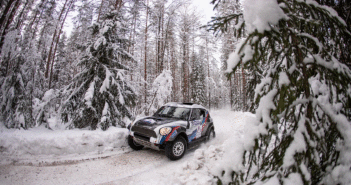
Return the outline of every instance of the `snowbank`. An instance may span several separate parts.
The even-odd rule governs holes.
[[[0,128],[0,162],[4,162],[5,158],[7,161],[9,158],[13,161],[20,159],[34,157],[39,155],[54,156],[61,156],[73,154],[77,154],[77,155],[90,153],[101,154],[107,151],[112,151],[121,150],[121,147],[127,146],[126,139],[129,130],[122,128],[111,127],[107,131],[97,130],[93,131],[89,130],[56,130],[54,131],[41,127],[28,130],[17,130]]]
[[[211,114],[215,122],[216,137],[213,141],[209,143],[210,147],[203,147],[195,151],[193,159],[190,160],[184,163],[182,168],[177,172],[176,176],[179,176],[179,180],[181,184],[217,184],[215,177],[221,175],[224,169],[228,169],[239,170],[243,169],[242,162],[242,153],[254,144],[252,138],[255,134],[253,133],[259,132],[255,115],[247,112],[240,112],[226,111],[220,110],[222,111],[212,111]],[[222,183],[226,184],[231,181],[231,174],[224,174],[225,179]]]

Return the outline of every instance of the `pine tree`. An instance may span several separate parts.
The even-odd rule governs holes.
[[[351,36],[346,24],[331,8],[323,6],[311,0],[302,1],[298,0],[279,0],[270,2],[274,11],[269,13],[279,15],[266,22],[258,22],[248,18],[265,11],[263,7],[255,8],[256,3],[249,3],[245,14],[233,14],[224,18],[218,19],[212,22],[212,28],[216,30],[223,29],[228,20],[236,20],[244,15],[245,22],[239,22],[236,26],[236,33],[248,29],[248,35],[239,45],[228,61],[229,72],[233,74],[239,66],[243,67],[254,74],[250,83],[255,89],[255,95],[256,117],[261,123],[257,126],[261,128],[254,139],[254,146],[243,154],[243,164],[245,168],[236,171],[224,170],[221,176],[218,176],[220,183],[226,177],[230,176],[232,180],[231,184],[252,184],[258,182],[270,182],[285,183],[293,179],[295,183],[306,184],[348,184],[342,180],[350,176],[349,166],[351,162],[346,154],[350,152],[351,140],[351,129],[349,105],[351,97],[351,70],[343,62],[339,61],[340,51],[345,45],[345,39]],[[333,178],[335,173],[339,174],[338,178]]]
[[[205,67],[204,69],[203,58],[199,57],[201,56],[205,56],[205,53],[203,49],[202,50],[201,48],[200,53],[198,56],[195,52],[192,56],[191,59],[193,64],[192,71],[193,71],[191,77],[192,89],[192,102],[199,104],[204,105],[207,103],[206,91],[205,90],[206,88],[204,79],[206,78]]]
[[[101,25],[97,24],[93,25],[93,37],[92,41],[87,48],[86,54],[82,58],[79,64],[83,67],[82,72],[75,76],[72,82],[67,87],[65,91],[66,99],[63,104],[61,112],[62,120],[69,123],[69,128],[81,128],[88,127],[92,129],[100,128],[104,130],[111,126],[125,126],[124,119],[131,117],[130,109],[135,103],[135,93],[132,86],[128,82],[125,76],[129,69],[124,63],[133,57],[126,52],[128,41],[119,35],[119,30],[122,26],[117,10],[111,9],[102,19]]]
[[[152,87],[149,94],[151,94],[152,95],[149,103],[148,109],[146,111],[146,115],[148,115],[151,113],[156,112],[156,110],[165,104],[170,99],[172,92],[172,86],[173,82],[172,78],[172,74],[170,70],[165,70],[159,75],[158,75],[152,84]]]
[[[78,13],[74,18],[73,16],[73,21],[74,29],[71,34],[67,41],[68,41],[65,49],[64,50],[65,54],[62,63],[61,74],[60,78],[64,78],[64,85],[68,84],[80,70],[79,66],[77,64],[84,53],[88,46],[86,42],[92,39],[91,29],[88,28],[92,25],[94,13],[94,9],[96,6],[93,1],[89,0],[84,0],[81,4],[77,5],[76,9]]]
[[[64,33],[59,40],[59,41],[56,54],[56,59],[54,60],[58,61],[54,63],[52,74],[52,86],[51,84],[52,89],[58,89],[69,83],[68,76],[69,78],[69,74],[67,73],[71,72],[69,68],[70,66],[68,58],[68,51],[66,46],[67,38],[66,34]]]
[[[319,4],[328,6],[333,8],[344,21],[346,22],[348,31],[350,31],[351,33],[351,1],[347,0],[316,0]],[[344,38],[346,44],[341,48],[339,49],[341,50],[339,58],[338,58],[340,62],[344,63],[350,67],[351,67],[351,37],[346,37],[348,38]]]
[[[7,128],[21,128],[26,129],[32,127],[33,123],[34,123],[32,115],[31,99],[30,96],[29,91],[26,91],[26,86],[28,83],[27,79],[25,79],[25,74],[23,74],[22,66],[25,62],[24,58],[20,53],[10,62],[14,65],[9,75],[3,79],[1,79],[2,83],[0,96],[1,95],[0,107],[1,113],[1,120]]]

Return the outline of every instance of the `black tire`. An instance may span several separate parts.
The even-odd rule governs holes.
[[[186,141],[182,136],[178,136],[173,142],[167,142],[165,148],[165,152],[167,157],[171,160],[177,160],[183,157],[185,153],[187,148]]]
[[[140,150],[144,148],[144,146],[139,144],[134,141],[133,137],[129,135],[128,138],[128,143],[131,148],[135,150]]]
[[[209,141],[216,137],[216,135],[213,127],[212,126],[206,137],[206,141]]]

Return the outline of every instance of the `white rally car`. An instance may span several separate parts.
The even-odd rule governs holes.
[[[130,133],[128,139],[128,143],[131,148],[135,150],[140,150],[144,147],[147,147],[158,150],[165,150],[166,156],[172,160],[180,159],[185,153],[186,149],[203,141],[206,141],[216,136],[213,123],[208,111],[201,105],[190,103],[168,103],[163,106],[152,116],[137,120],[128,126]]]

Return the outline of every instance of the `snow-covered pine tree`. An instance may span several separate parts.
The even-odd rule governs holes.
[[[319,4],[328,6],[333,8],[338,14],[341,18],[343,18],[347,25],[348,32],[349,31],[351,31],[351,1],[349,0],[316,0]],[[344,48],[340,48],[341,52],[340,53],[340,57],[339,61],[345,63],[350,67],[351,67],[351,37],[347,37],[349,38],[343,38],[345,39],[345,43]],[[351,108],[351,105],[349,105],[350,106]]]
[[[125,126],[123,120],[132,116],[130,112],[130,107],[135,105],[135,96],[134,88],[127,81],[126,74],[129,69],[125,64],[127,60],[132,60],[132,56],[125,50],[129,42],[119,34],[119,30],[122,25],[119,19],[118,11],[111,8],[107,14],[101,17],[102,23],[93,25],[93,39],[88,45],[86,52],[79,63],[83,69],[81,73],[77,74],[65,90],[66,98],[63,103],[61,113],[62,120],[69,123],[68,128],[83,128],[87,127],[91,129],[95,129],[100,128],[105,130],[110,126]]]
[[[239,65],[250,71],[257,73],[257,81],[250,81],[254,84],[256,111],[256,116],[260,124],[251,130],[258,129],[251,146],[243,155],[242,163],[244,167],[236,171],[225,169],[218,177],[219,183],[242,184],[266,183],[271,184],[347,184],[351,182],[350,159],[347,154],[351,152],[351,127],[349,105],[351,97],[351,70],[340,61],[340,49],[345,47],[345,39],[351,36],[344,21],[339,17],[333,9],[320,5],[313,0],[245,0],[244,5],[244,13],[240,15],[231,15],[212,24],[213,28],[218,30],[230,20],[243,16],[245,21],[236,25],[237,31],[246,28],[249,35],[238,45],[236,51],[229,56],[228,63],[229,72],[233,74]]]
[[[30,94],[26,88],[28,81],[23,65],[26,61],[26,58],[24,56],[25,51],[20,51],[19,47],[20,45],[20,34],[19,30],[12,28],[11,27],[11,31],[9,31],[3,41],[2,46],[2,52],[0,58],[1,67],[0,82],[1,86],[0,97],[0,119],[4,124],[8,128],[23,128],[25,129],[30,128],[33,122],[32,115],[31,99],[28,95]]]
[[[20,54],[19,54],[13,58],[15,59],[9,61],[13,64],[11,71],[5,78],[1,79],[2,83],[0,96],[1,98],[0,103],[1,117],[0,119],[4,124],[7,128],[21,128],[26,129],[32,127],[34,122],[32,115],[32,105],[30,95],[30,91],[26,91],[26,86],[28,83],[28,81],[24,75],[22,70],[22,66],[25,62],[24,57]]]
[[[165,104],[170,99],[172,92],[173,79],[172,74],[170,70],[163,70],[163,72],[159,75],[156,78],[152,84],[152,87],[149,94],[152,95],[148,106],[146,110],[145,114],[148,115],[151,113],[156,112],[156,110]]]
[[[200,49],[200,54],[193,53],[191,58],[193,66],[192,67],[191,82],[192,98],[194,103],[197,103],[202,105],[206,105],[207,101],[205,81],[203,80],[206,79],[206,75],[203,60],[204,59],[200,56],[204,57],[205,53],[203,48]]]
[[[78,12],[76,16],[72,18],[74,27],[70,36],[67,41],[66,46],[64,52],[66,52],[64,56],[65,60],[59,60],[63,65],[59,68],[61,74],[60,79],[64,78],[63,79],[64,85],[69,84],[76,74],[80,72],[80,68],[77,64],[82,56],[84,55],[87,47],[88,47],[87,42],[92,39],[91,29],[89,29],[93,21],[94,11],[97,7],[96,2],[89,0],[84,0],[81,4],[77,4],[75,8],[76,8]]]
[[[69,73],[72,71],[68,68],[71,67],[69,62],[68,57],[69,56],[66,44],[67,42],[67,37],[65,32],[64,32],[61,37],[58,41],[57,53],[55,57],[55,61],[52,72],[52,86],[51,84],[52,89],[58,89],[61,87],[63,87],[69,83],[68,76],[69,78]]]

